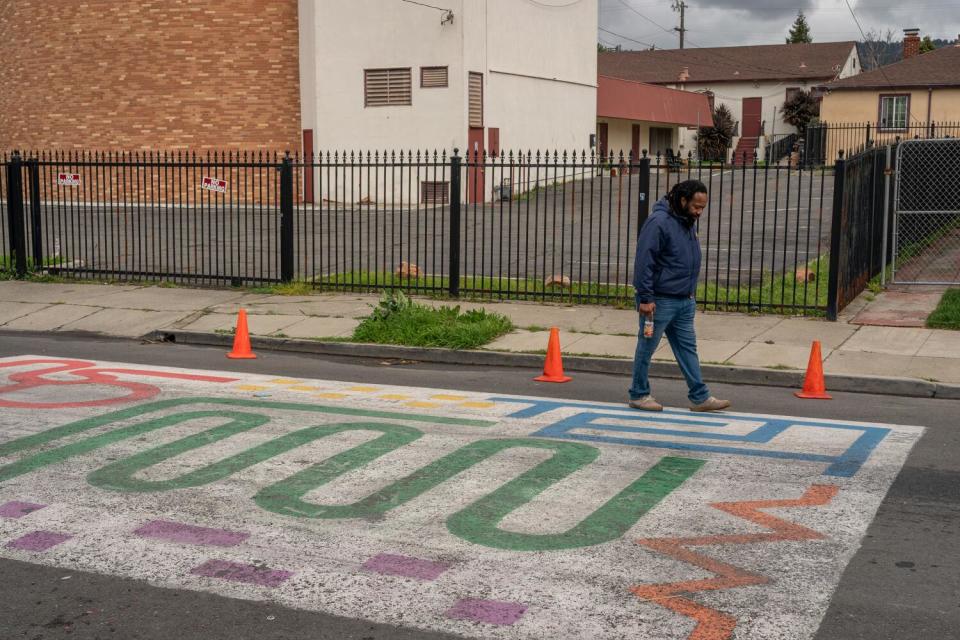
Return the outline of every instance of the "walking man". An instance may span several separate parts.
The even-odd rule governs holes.
[[[676,183],[667,196],[657,202],[639,234],[634,269],[635,301],[641,324],[635,355],[632,385],[629,390],[629,406],[640,410],[661,411],[664,407],[652,396],[648,376],[651,359],[665,333],[688,386],[688,396],[693,411],[716,411],[730,407],[730,402],[712,397],[702,377],[697,351],[694,321],[696,306],[695,295],[701,262],[701,250],[694,226],[708,203],[706,186],[697,180],[688,180]]]

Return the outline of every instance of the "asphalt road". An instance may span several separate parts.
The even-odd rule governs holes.
[[[60,266],[102,273],[180,274],[192,278],[278,279],[279,273],[280,218],[277,203],[251,204],[214,200],[200,207],[159,207],[148,201],[103,205],[111,196],[95,188],[70,200],[48,200],[42,206],[44,254],[63,256]],[[524,278],[540,281],[555,274],[590,283],[629,285],[637,231],[639,180],[638,175],[600,177],[557,184],[572,174],[551,170],[531,179],[542,187],[511,201],[462,206],[460,274],[499,279]],[[693,170],[689,176],[703,180],[710,192],[710,202],[699,231],[704,257],[703,280],[716,284],[745,286],[803,265],[829,250],[833,177],[815,172],[798,172],[781,167],[767,169]],[[360,201],[371,178],[360,176],[354,194],[321,192],[324,203],[299,209],[295,215],[294,243],[296,276],[306,278],[353,272],[394,272],[402,262],[414,263],[426,274],[447,275],[450,246],[449,208],[444,206],[407,206],[392,198],[378,204],[343,204],[342,200]],[[688,173],[651,173],[651,200],[657,200]],[[488,168],[487,185],[497,184],[510,169]],[[397,170],[397,182],[403,182],[409,172]]]
[[[847,567],[816,637],[822,639],[949,638],[960,628],[960,542],[960,428],[957,423],[960,402],[840,393],[830,402],[798,401],[787,389],[714,385],[713,393],[734,399],[736,410],[824,418],[922,425],[929,429],[913,449],[868,530],[862,546]],[[451,636],[421,632],[201,593],[158,588],[138,581],[0,560],[0,638],[141,638],[146,639],[277,638],[438,638]],[[493,393],[526,394],[587,401],[622,402],[628,380],[597,374],[578,374],[569,385],[548,385],[531,381],[533,371],[358,360],[263,352],[257,361],[229,361],[216,349],[168,344],[144,344],[83,336],[4,333],[0,335],[0,356],[28,354],[88,358],[146,364],[385,384],[452,388]],[[666,404],[685,407],[685,391],[678,381],[655,381],[655,393]]]

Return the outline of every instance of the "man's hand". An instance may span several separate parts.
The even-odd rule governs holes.
[[[644,315],[652,319],[654,315],[656,306],[654,302],[648,303],[640,303],[637,308],[638,312],[642,315]]]

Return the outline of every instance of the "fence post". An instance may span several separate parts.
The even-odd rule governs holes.
[[[845,162],[843,158],[843,150],[840,150],[838,159],[835,164],[834,171],[833,202],[830,249],[828,284],[827,319],[833,321],[837,321],[838,309],[840,254],[842,243],[841,239],[844,196],[845,172]]]
[[[887,145],[885,156],[884,183],[884,200],[882,213],[883,217],[882,224],[881,281],[881,286],[886,288],[886,276],[889,226],[890,186],[892,171],[892,145]]]
[[[455,148],[450,160],[450,208],[449,259],[449,273],[448,292],[451,297],[458,298],[460,293],[460,253],[461,219],[461,172],[462,160],[459,154],[459,150]]]
[[[282,160],[280,171],[280,207],[281,211],[280,232],[280,278],[282,282],[291,282],[294,277],[294,222],[293,199],[293,177],[292,162],[288,151]]]
[[[650,206],[650,177],[651,161],[647,154],[647,149],[642,149],[642,157],[639,164],[638,195],[638,222],[637,231],[638,235],[643,225],[649,216]]]
[[[871,125],[868,121],[868,123],[866,123],[866,140],[865,144],[864,149],[866,149],[870,147],[871,137],[870,139]]]
[[[10,258],[13,262],[15,273],[18,278],[24,278],[27,272],[26,245],[24,222],[22,173],[23,164],[19,154],[15,150],[7,167],[7,200]]]
[[[30,212],[32,247],[32,253],[35,269],[39,270],[43,267],[44,261],[42,242],[42,226],[40,192],[40,183],[39,160],[34,158],[27,161],[30,196]]]

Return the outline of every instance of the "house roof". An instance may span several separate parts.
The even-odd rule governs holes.
[[[960,46],[947,46],[924,54],[919,55],[854,76],[825,84],[825,88],[830,90],[863,89],[882,89],[904,87],[960,86]]]
[[[599,76],[597,94],[597,116],[603,117],[691,126],[713,126],[708,99],[705,94],[679,90],[648,84],[603,76]]]
[[[748,46],[616,52],[602,52],[598,54],[598,73],[606,76],[649,83],[664,84],[678,83],[685,68],[689,76],[687,82],[694,83],[797,79],[795,80],[830,80],[837,77],[855,46],[854,41],[844,42]]]

